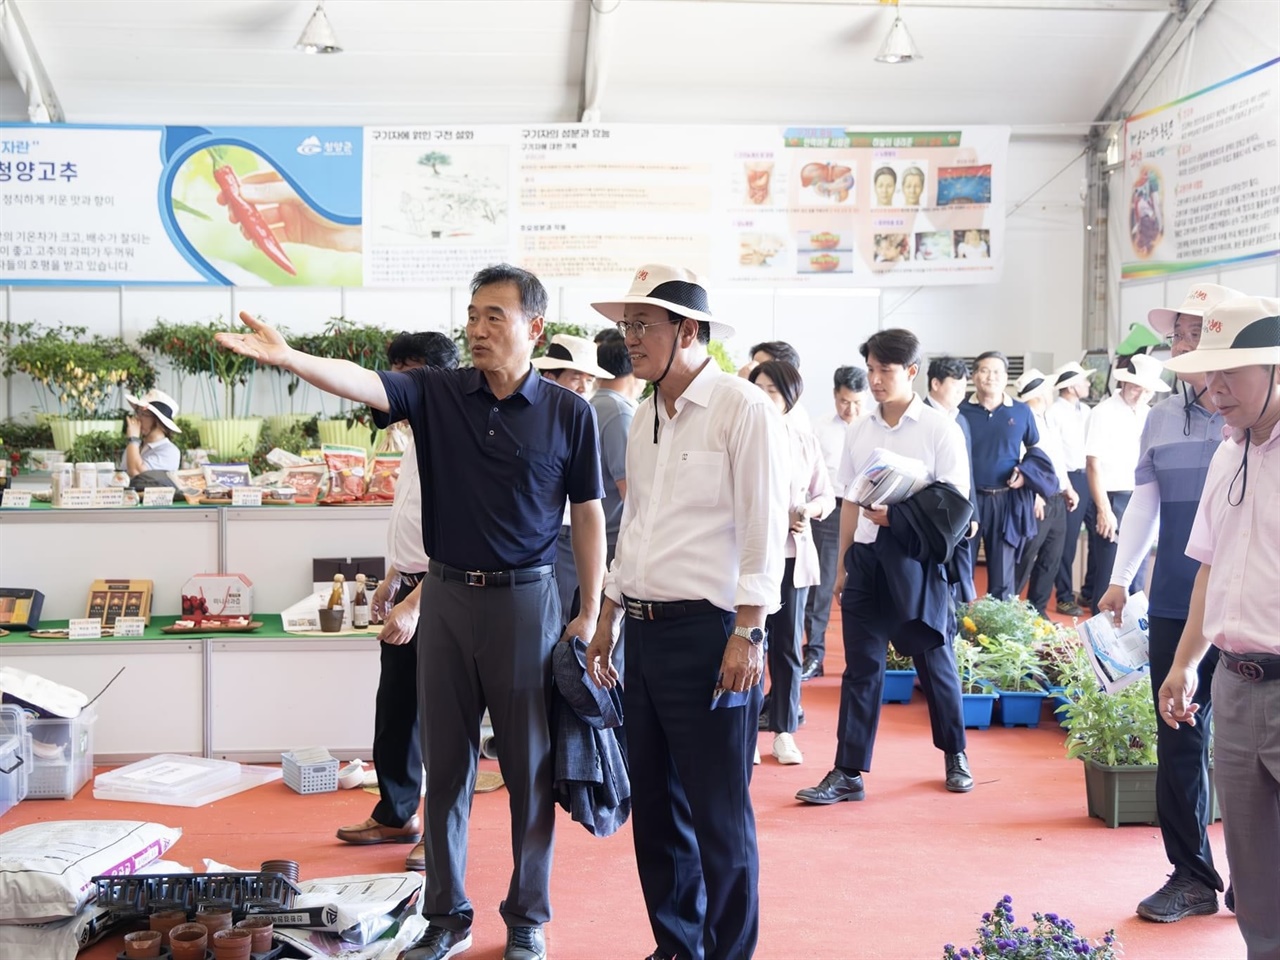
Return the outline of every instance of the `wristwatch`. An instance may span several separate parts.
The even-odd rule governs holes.
[[[130,444],[141,444],[141,437],[128,437],[126,441]]]
[[[736,626],[733,631],[733,634],[747,640],[752,644],[758,646],[763,642],[765,634],[763,629],[759,627]]]

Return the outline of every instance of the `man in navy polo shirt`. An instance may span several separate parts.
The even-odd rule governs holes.
[[[419,714],[426,787],[424,844],[426,867],[423,908],[430,925],[407,960],[442,960],[467,950],[474,911],[464,889],[469,811],[478,758],[480,719],[487,705],[501,749],[500,767],[510,795],[514,871],[500,912],[508,928],[504,960],[542,960],[546,954],[542,925],[550,919],[549,885],[554,829],[553,767],[547,710],[551,655],[562,621],[553,563],[565,500],[570,500],[575,558],[582,590],[581,611],[567,626],[565,635],[591,638],[595,632],[605,555],[601,476],[594,414],[587,400],[539,377],[531,368],[531,353],[543,330],[547,291],[529,272],[503,264],[483,269],[472,280],[466,332],[475,367],[450,371],[423,368],[404,373],[368,371],[346,361],[316,358],[291,349],[278,331],[242,312],[249,334],[218,334],[219,345],[266,364],[282,367],[323,390],[372,407],[377,425],[408,418],[413,431],[423,489],[423,545],[430,559],[424,580],[419,631]]]
[[[977,356],[973,371],[974,395],[959,407],[960,415],[967,421],[972,441],[973,476],[977,491],[978,517],[988,576],[988,593],[998,599],[1009,599],[1015,592],[1014,564],[1018,545],[1007,542],[1005,530],[1011,511],[1009,492],[1022,486],[1023,480],[1018,467],[1024,446],[1029,448],[1039,442],[1039,433],[1031,410],[1026,404],[1014,400],[1005,393],[1008,376],[1007,358],[998,351],[989,351]],[[976,551],[977,537],[969,545]]]

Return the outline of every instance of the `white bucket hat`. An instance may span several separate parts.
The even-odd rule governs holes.
[[[1132,372],[1122,369],[1116,371],[1114,375],[1115,382],[1137,384],[1146,390],[1156,392],[1167,392],[1171,390],[1170,386],[1161,379],[1161,373],[1165,366],[1159,360],[1144,354],[1135,354],[1128,358],[1134,368]]]
[[[1049,378],[1042,372],[1035,368],[1031,368],[1023,373],[1013,384],[1013,393],[1016,398],[1021,399],[1049,385]]]
[[[161,423],[174,433],[182,432],[173,420],[178,416],[179,409],[177,403],[167,394],[157,389],[151,389],[139,398],[128,393],[124,394],[126,401],[132,405],[146,409],[153,413]]]
[[[1267,297],[1239,296],[1220,303],[1206,313],[1201,341],[1197,349],[1169,361],[1165,367],[1176,372],[1196,373],[1225,370],[1248,366],[1280,364],[1280,299]]]
[[[1088,380],[1096,371],[1092,369],[1084,368],[1079,362],[1073,361],[1062,365],[1055,369],[1052,375],[1055,390],[1066,389]]]
[[[1193,286],[1188,292],[1182,304],[1176,308],[1159,308],[1149,311],[1147,324],[1163,337],[1170,337],[1173,333],[1176,320],[1179,313],[1203,318],[1214,306],[1225,300],[1244,296],[1240,291],[1213,283],[1200,283]]]
[[[541,370],[573,370],[604,379],[612,379],[612,375],[601,367],[595,361],[597,346],[592,340],[568,334],[557,334],[553,337],[545,355],[530,361],[534,367]]]
[[[593,302],[592,307],[615,323],[624,319],[624,309],[627,304],[648,304],[662,307],[679,315],[710,324],[710,336],[715,339],[731,338],[735,331],[731,325],[713,319],[710,312],[706,283],[692,271],[678,267],[650,263],[637,269],[627,295],[615,301]]]

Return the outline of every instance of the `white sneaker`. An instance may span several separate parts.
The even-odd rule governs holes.
[[[804,757],[796,744],[792,734],[783,732],[775,735],[772,747],[772,754],[780,764],[789,765],[801,764]]]
[[[753,764],[756,765],[761,765],[761,756],[759,751],[758,746],[755,748]]]

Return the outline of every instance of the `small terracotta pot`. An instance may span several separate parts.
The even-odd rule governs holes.
[[[202,923],[185,923],[171,929],[169,937],[173,960],[205,960],[208,941],[208,934],[207,929]]]
[[[321,631],[324,632],[335,633],[341,631],[344,612],[340,609],[335,609],[323,608],[318,611]]]
[[[212,935],[212,947],[216,960],[247,960],[252,950],[254,939],[252,930],[234,928],[227,930],[220,930]]]
[[[149,918],[150,930],[161,932],[161,945],[166,947],[169,943],[169,933],[175,927],[187,923],[188,919],[186,911],[182,909],[171,909],[152,913]]]
[[[231,929],[233,925],[232,909],[228,907],[220,907],[206,906],[197,910],[195,921],[205,926],[211,938],[218,931]]]
[[[252,953],[263,953],[271,950],[273,941],[273,921],[266,916],[250,916],[236,924],[236,928],[250,930],[253,938]]]
[[[163,935],[160,930],[148,930],[131,932],[124,937],[124,951],[126,956],[132,960],[146,960],[160,957],[161,942]]]

